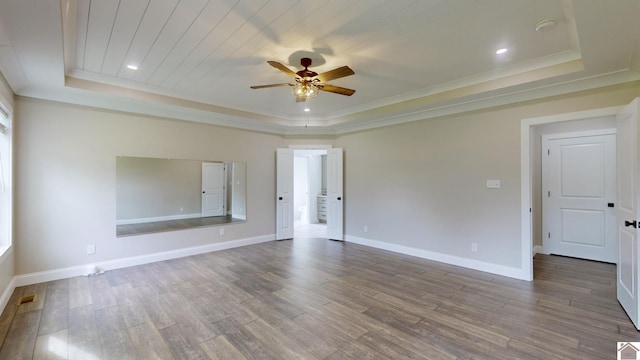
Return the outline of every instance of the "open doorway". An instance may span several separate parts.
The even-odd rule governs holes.
[[[523,119],[521,136],[522,146],[522,211],[522,270],[521,279],[533,280],[533,255],[537,253],[545,254],[543,243],[548,234],[543,231],[543,212],[542,201],[543,197],[542,180],[542,137],[546,135],[611,129],[616,127],[615,116],[620,107],[609,108],[528,119]],[[548,196],[548,191],[543,193]]]
[[[294,155],[294,238],[327,238],[327,228],[326,224],[327,214],[326,193],[327,195],[326,170],[327,150],[295,149]]]

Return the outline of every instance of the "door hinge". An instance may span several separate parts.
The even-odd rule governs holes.
[[[548,149],[548,157],[550,154],[550,149]]]
[[[548,197],[550,197],[550,189],[548,192]]]
[[[550,239],[550,231],[548,234],[548,239]]]

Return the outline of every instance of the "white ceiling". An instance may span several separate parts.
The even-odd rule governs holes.
[[[286,134],[307,133],[335,134],[627,82],[640,79],[640,0],[318,0],[3,0],[0,4],[0,69],[16,94],[52,100]],[[306,115],[288,87],[253,90],[249,86],[289,82],[290,78],[265,62],[274,59],[297,72],[301,56],[313,58],[311,70],[321,73],[347,64],[356,74],[335,80],[331,84],[357,90],[352,97],[323,92],[310,101],[311,113]],[[536,24],[543,19],[555,19],[556,26],[536,32]],[[127,70],[128,63],[138,65],[138,71]],[[496,55],[496,49],[509,48],[506,54]]]

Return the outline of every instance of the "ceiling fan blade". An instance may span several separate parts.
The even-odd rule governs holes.
[[[356,91],[356,90],[340,87],[327,84],[318,84],[317,87],[321,90],[330,92],[344,95],[349,96],[353,95]]]
[[[344,67],[337,68],[320,74],[315,77],[316,78],[320,80],[320,82],[325,82],[344,77],[349,76],[355,74],[354,71],[347,66],[342,66]]]
[[[293,71],[284,65],[278,62],[274,61],[267,61],[268,64],[277,69],[278,69],[294,79],[298,78],[298,75]]]
[[[294,86],[294,84],[292,83],[282,83],[278,84],[274,84],[264,85],[253,86],[249,87],[252,89],[258,89],[275,87],[288,86]]]

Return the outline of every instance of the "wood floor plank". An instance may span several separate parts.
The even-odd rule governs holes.
[[[231,318],[229,318],[218,322],[218,327],[228,340],[238,351],[242,353],[245,358],[249,360],[256,360],[277,359],[277,357],[272,356],[265,346],[250,332],[244,328],[244,326]]]
[[[97,275],[89,278],[89,289],[91,296],[93,306],[96,311],[100,309],[117,305],[117,300],[115,295],[113,292],[110,284],[107,277],[104,275]]]
[[[94,306],[90,305],[78,306],[69,309],[68,343],[69,359],[90,359],[94,358],[99,359],[103,357],[103,352],[102,345],[95,317]]]
[[[246,360],[247,358],[236,348],[230,343],[224,335],[221,335],[217,337],[204,342],[200,344],[202,348],[211,360]]]
[[[68,335],[66,329],[53,333],[49,333],[45,335],[41,335],[37,337],[36,343],[33,356],[33,360],[65,360],[69,358],[68,347]]]
[[[300,360],[309,359],[321,359],[324,358],[315,356],[305,349],[305,343],[298,343],[289,338],[277,329],[271,326],[261,319],[257,319],[257,320],[243,326],[262,343],[275,358],[288,359],[296,359]]]
[[[102,308],[95,311],[95,316],[97,327],[98,335],[101,341],[104,359],[122,360],[135,359],[135,349],[127,330],[127,326],[121,313],[119,307],[116,305],[111,307]]]
[[[17,287],[9,299],[7,304],[4,310],[0,316],[0,349],[4,343],[6,337],[17,312],[18,304],[20,299],[24,294],[24,287]]]
[[[43,305],[43,309],[39,329],[39,335],[44,335],[58,332],[61,330],[67,329],[68,325],[69,293],[69,281],[67,279],[50,282],[46,294],[46,301]]]
[[[271,242],[110,271],[103,275],[73,278],[16,288],[0,318],[0,359],[289,359],[558,359],[606,359],[615,357],[615,343],[640,341],[640,335],[616,301],[616,265],[538,254],[534,260],[535,281],[528,282],[347,243],[313,239]],[[18,306],[18,301],[26,292],[36,293],[36,302]]]
[[[160,330],[159,331],[172,353],[175,359],[184,360],[208,360],[209,357],[196,340],[186,334],[188,333],[182,330],[183,325],[178,323]]]
[[[151,322],[147,322],[142,324],[130,327],[127,329],[136,350],[136,359],[142,359],[175,360],[170,349],[159,332]]]
[[[10,359],[14,360],[31,359],[33,354],[36,342],[41,310],[36,310],[27,312],[15,314],[14,318],[4,343],[0,351],[0,359]]]
[[[89,281],[87,276],[77,276],[69,279],[69,308],[71,309],[92,304],[92,300],[91,291],[89,285]]]
[[[176,323],[182,325],[180,327],[187,337],[191,338],[198,343],[202,342],[220,335],[219,331],[215,324],[210,322],[203,318],[194,305],[190,303],[187,299],[180,294],[176,293],[169,293],[162,296],[162,297],[170,316],[174,319]]]

